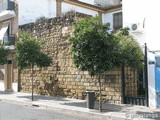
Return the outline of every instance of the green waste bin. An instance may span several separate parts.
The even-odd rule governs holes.
[[[87,95],[87,107],[90,109],[94,109],[95,95],[95,91],[86,91]]]

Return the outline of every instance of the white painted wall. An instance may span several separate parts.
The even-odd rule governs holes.
[[[36,19],[40,17],[42,17],[51,18],[56,17],[56,0],[17,0],[19,4],[19,25],[27,24],[28,23],[35,22]],[[98,12],[84,8],[73,5],[63,2],[62,3],[62,14],[64,14],[69,11],[71,10],[75,10],[75,11],[87,14],[94,16],[95,16],[99,13]],[[94,4],[94,0],[90,0],[88,1],[80,0],[83,2]]]
[[[141,34],[140,36],[142,37],[143,35],[144,42],[147,42],[149,50],[160,50],[160,45],[159,47],[160,41],[157,39],[160,39],[159,32],[160,24],[159,20],[160,21],[159,13],[160,7],[159,8],[160,1],[158,0],[154,0],[154,2],[150,0],[123,0],[123,21],[124,27],[125,27],[132,23],[140,23],[142,27],[144,22],[145,26],[145,28],[144,30],[145,34]],[[140,40],[137,41],[141,42]],[[145,22],[144,20],[145,18]]]
[[[82,2],[83,2],[94,5],[94,3],[95,5],[94,0],[78,0]]]
[[[140,23],[140,27],[142,28],[143,26],[143,22],[146,17],[145,6],[143,4],[147,2],[144,0],[123,0],[123,4],[122,2],[123,6],[123,27],[128,27],[130,28],[132,24],[136,23]],[[136,38],[140,45],[141,46],[143,46],[146,41],[145,38],[145,28],[143,34],[137,33],[132,33],[134,34],[130,33]]]
[[[62,14],[66,14],[65,13],[72,10],[78,12],[88,14],[94,16],[98,15],[98,12],[84,8],[77,6],[73,5],[63,2],[62,3]]]
[[[148,84],[149,86],[148,87],[149,91],[148,89],[149,95],[149,106],[153,108],[156,108],[156,93],[155,78],[155,64],[149,64],[148,67]],[[148,53],[148,59],[149,57],[148,61],[155,61],[155,55],[151,53]]]
[[[12,88],[13,92],[18,92],[18,83],[12,83]],[[5,83],[4,82],[0,82],[0,91],[5,91],[6,90],[5,87]]]
[[[25,24],[33,22],[38,18],[43,16],[47,18],[51,18],[56,16],[56,0],[17,0],[19,4],[19,25]]]
[[[14,92],[18,92],[18,83],[12,83],[12,89]]]
[[[105,23],[110,23],[110,27],[112,31],[113,29],[113,17],[114,19],[113,14],[118,13],[123,11],[121,10],[118,11],[116,11],[108,13],[102,15],[102,22]]]
[[[0,91],[5,91],[5,86],[4,82],[0,82]]]
[[[123,0],[123,23],[124,27],[126,27],[133,23],[140,23],[140,24],[142,28],[143,24],[145,25],[143,30],[144,30],[142,34],[133,34],[135,38],[136,38],[140,45],[141,46],[145,45],[143,44],[146,43],[147,43],[148,48],[150,51],[159,50],[160,50],[160,29],[159,31],[160,25],[160,20],[159,13],[160,9],[159,4],[160,4],[160,0],[153,0],[155,1],[149,0]],[[156,108],[156,102],[155,97],[156,99],[155,86],[155,70],[154,65],[148,65],[148,70],[149,76],[148,74],[149,82],[149,103],[150,107]],[[148,57],[149,61],[152,60],[154,60],[155,56],[155,55],[151,53],[147,53],[149,54]],[[144,20],[145,18],[145,22]]]

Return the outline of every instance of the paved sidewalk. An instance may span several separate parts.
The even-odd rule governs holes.
[[[34,95],[34,101],[31,101],[31,94],[26,93],[22,93],[8,92],[0,91],[0,100],[3,101],[15,102],[19,104],[27,105],[31,105],[36,106],[43,107],[51,109],[56,110],[67,112],[75,112],[81,114],[86,114],[94,116],[99,116],[107,120],[149,120],[147,119],[154,120],[160,120],[160,109],[153,109],[142,106],[123,105],[107,104],[103,104],[103,111],[101,114],[98,110],[98,103],[95,103],[95,109],[88,109],[86,104],[86,100],[71,99],[67,98],[55,97],[38,95]]]

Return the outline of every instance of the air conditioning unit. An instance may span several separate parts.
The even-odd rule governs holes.
[[[129,28],[130,28],[130,32],[133,33],[137,34],[135,33],[140,34],[141,34],[145,31],[144,30],[143,24],[139,23],[132,23]]]

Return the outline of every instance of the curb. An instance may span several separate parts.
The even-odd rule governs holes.
[[[26,101],[27,102],[14,100],[5,99],[1,99],[0,97],[0,101],[10,102],[20,105],[28,106],[39,107],[45,108],[51,110],[55,110],[61,112],[62,112],[62,111],[66,113],[71,113],[71,112],[73,113],[86,115],[91,116],[101,117],[99,118],[103,120],[105,119],[110,120],[130,120],[132,119],[128,119],[120,116],[107,115],[103,115],[103,113],[97,113],[89,111],[90,112],[86,112],[75,110],[64,108],[55,107],[55,106],[46,105],[39,103],[33,103],[36,101],[30,102],[28,102]]]

